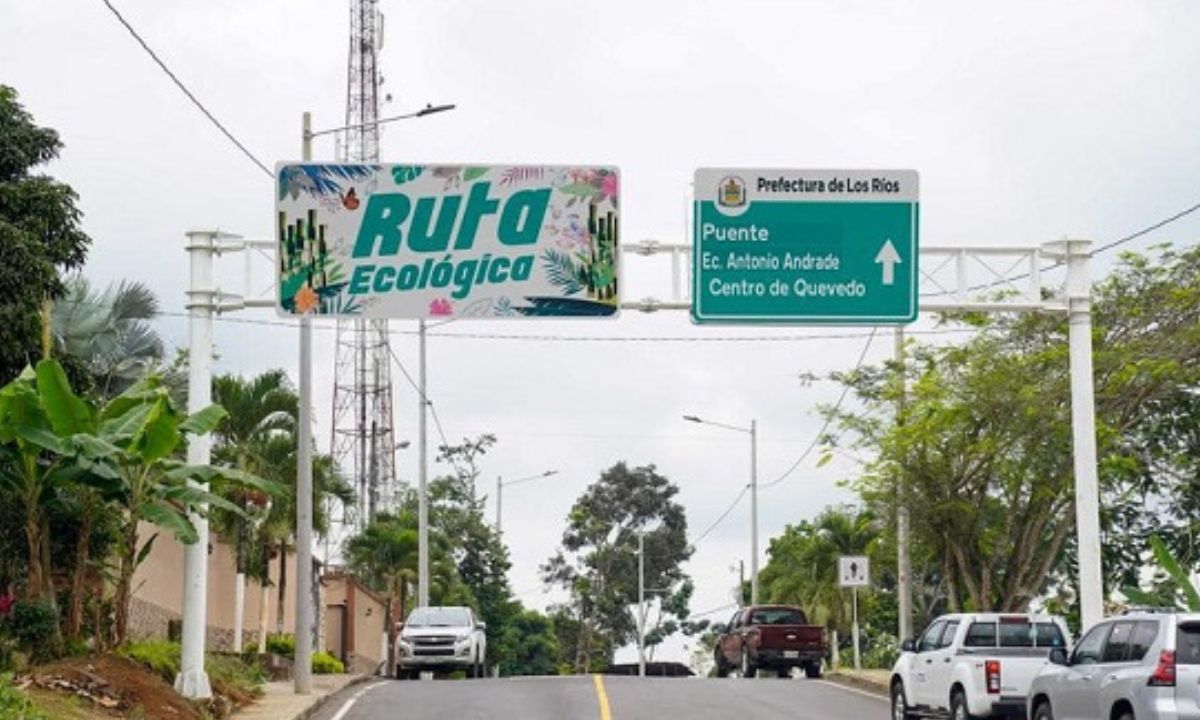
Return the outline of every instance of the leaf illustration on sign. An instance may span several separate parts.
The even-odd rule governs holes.
[[[421,175],[424,169],[422,166],[416,166],[400,165],[392,168],[392,174],[395,184],[400,185],[415,179]]]

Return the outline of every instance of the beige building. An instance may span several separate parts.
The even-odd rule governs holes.
[[[348,672],[373,673],[385,663],[387,658],[387,604],[385,599],[361,585],[353,577],[340,572],[333,572],[324,576],[322,583],[325,597],[325,634],[327,650],[345,663]]]

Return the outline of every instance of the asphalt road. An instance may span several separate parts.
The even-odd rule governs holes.
[[[886,699],[823,681],[802,680],[668,679],[580,676],[469,681],[406,681],[384,680],[350,688],[324,705],[313,720],[595,720],[769,720],[786,718],[790,720],[886,720],[889,711]]]

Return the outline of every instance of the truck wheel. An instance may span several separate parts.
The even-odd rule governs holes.
[[[805,665],[805,676],[810,679],[817,679],[821,677],[822,673],[822,668],[821,663],[818,661]]]
[[[904,687],[902,682],[898,681],[892,684],[891,695],[892,720],[908,720],[913,716],[910,711],[908,706]]]
[[[715,673],[717,678],[727,678],[729,674],[729,670],[718,656],[715,661]]]
[[[951,697],[950,710],[950,714],[951,720],[973,720],[969,712],[965,696],[961,690],[955,690]]]
[[[1035,709],[1034,720],[1053,720],[1053,715],[1050,703],[1048,702],[1043,702]]]
[[[752,679],[756,677],[757,669],[750,659],[748,651],[743,647],[741,661],[741,673],[743,678]]]

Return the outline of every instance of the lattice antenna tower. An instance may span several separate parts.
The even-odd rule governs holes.
[[[341,473],[351,479],[358,499],[353,517],[343,518],[343,525],[361,528],[392,501],[395,485],[395,443],[388,324],[386,320],[339,320],[337,325],[332,433],[333,457]],[[350,29],[345,124],[348,128],[340,139],[339,155],[348,162],[379,162],[379,91],[382,81],[376,60],[382,44],[383,19],[378,8],[378,0],[350,0]]]

